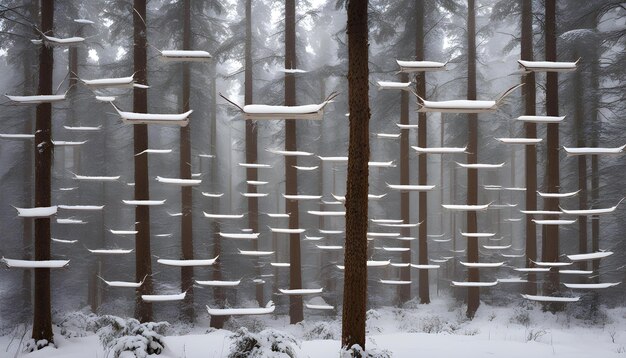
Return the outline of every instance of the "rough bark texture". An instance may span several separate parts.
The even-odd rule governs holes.
[[[422,223],[418,226],[419,234],[419,264],[428,264],[428,252],[427,231],[428,227],[427,198],[427,191],[419,191],[419,217],[418,222]],[[416,60],[425,60],[424,27],[425,10],[424,5],[424,1],[417,1],[416,28]],[[429,270],[419,270],[419,295],[421,303],[426,304],[430,303],[429,284]],[[427,147],[427,128],[426,113],[418,113],[418,146],[423,148]],[[420,155],[418,158],[418,184],[423,185],[427,185],[427,155]],[[417,92],[420,97],[426,98],[426,87],[425,72],[420,72],[417,76]]]
[[[476,100],[476,45],[475,36],[476,32],[475,19],[475,0],[468,0],[468,18],[467,22],[468,26],[468,77],[467,100]],[[478,121],[477,114],[468,114],[468,149],[467,162],[473,164],[478,162]],[[478,205],[478,173],[477,169],[467,169],[467,205]],[[467,318],[473,318],[480,303],[480,292],[478,287],[468,287],[467,308]],[[478,262],[479,257],[478,248],[478,238],[467,238],[467,256],[468,262]],[[467,211],[467,232],[473,233],[478,232],[477,227],[477,215],[476,211]],[[468,281],[479,281],[479,270],[476,268],[468,268]]]
[[[252,15],[251,6],[252,0],[246,0],[246,29],[245,52],[245,105],[253,104],[253,70],[252,47]],[[246,123],[245,133],[246,151],[246,163],[256,163],[258,159],[257,128],[256,122],[249,119]],[[252,197],[248,197],[248,227],[254,232],[259,232],[258,198]],[[260,307],[264,307],[264,293],[262,284],[256,284],[256,299]],[[246,168],[246,176],[248,181],[254,181],[258,180],[258,169],[254,168]],[[257,279],[261,273],[260,269],[261,265],[258,259],[254,269]],[[246,189],[250,193],[257,192],[257,186],[248,184]],[[258,240],[253,240],[253,250],[259,250],[259,245]]]
[[[602,130],[602,124],[599,115],[599,108],[601,99],[600,92],[600,52],[598,47],[594,47],[589,60],[591,64],[590,83],[590,92],[592,96],[590,112],[591,132],[592,133],[590,147],[596,147],[599,145],[599,137]],[[599,203],[600,177],[598,161],[599,156],[595,155],[591,157],[591,205],[598,207]],[[591,251],[595,252],[599,251],[600,229],[600,221],[599,216],[591,219],[591,239],[592,243]],[[600,283],[600,274],[599,270],[600,264],[600,260],[592,260],[592,267],[594,271],[594,276],[591,282]],[[598,15],[592,17],[594,22],[591,27],[595,29],[598,25]],[[594,303],[597,303],[598,295],[594,295]]]
[[[525,148],[525,180],[526,184],[525,199],[525,206],[526,210],[536,210],[537,206],[537,155],[536,146],[528,144]],[[532,7],[532,0],[522,0],[522,19],[521,50],[521,59],[526,60],[533,60],[533,37],[532,24],[533,20]],[[526,215],[525,221],[526,235],[526,267],[534,267],[533,262],[537,260],[537,247],[536,226],[531,215]],[[536,85],[534,72],[529,72],[522,77],[522,81],[524,85],[522,89],[525,103],[525,115],[536,115]],[[537,295],[537,277],[535,273],[528,273],[528,282],[525,288],[526,294]],[[536,124],[531,122],[525,123],[525,136],[528,138],[537,138],[537,133]]]
[[[296,21],[295,0],[285,0],[285,69],[295,69],[297,64],[296,57],[296,34],[295,29]],[[300,234],[289,234],[290,262],[290,276],[289,285],[290,289],[295,289],[302,288],[301,263]],[[297,172],[295,166],[297,162],[296,156],[285,156],[286,188],[286,194],[294,195],[298,193]],[[295,324],[303,320],[303,303],[302,296],[293,296],[289,296],[290,302],[289,309],[290,323]],[[285,122],[285,150],[289,151],[293,151],[297,150],[296,126],[296,121],[288,118]],[[295,75],[291,74],[285,74],[285,105],[288,106],[296,105],[296,98]],[[297,200],[290,200],[286,199],[286,211],[290,213],[289,222],[289,228],[299,228],[299,206]]]
[[[347,6],[347,22],[349,65],[348,73],[349,95],[349,154],[346,203],[346,231],[344,285],[342,325],[342,347],[350,348],[356,343],[365,349],[365,330],[367,287],[367,241],[366,237],[368,213],[368,175],[369,145],[369,122],[370,116],[368,92],[369,88],[368,75],[368,0],[351,0]]]
[[[547,192],[554,193],[559,192],[560,171],[559,164],[559,128],[557,123],[547,124],[547,140],[546,149],[547,153],[546,170]],[[556,36],[556,0],[545,0],[545,49],[546,61],[557,61]],[[559,261],[559,225],[547,225],[543,239],[545,243],[545,249],[542,253],[542,261],[551,262]],[[556,72],[548,72],[546,87],[546,111],[548,116],[558,116],[558,76]],[[549,296],[559,294],[559,276],[557,270],[552,270],[544,276],[543,294]],[[544,202],[544,210],[559,211],[559,198],[546,198]],[[550,304],[545,307],[552,311],[563,309],[563,304]],[[554,215],[552,219],[558,219]]]
[[[152,321],[152,304],[142,300],[140,295],[153,293],[150,241],[150,217],[149,206],[137,205],[135,211],[135,228],[138,232],[135,239],[136,277],[137,283],[145,278],[144,284],[136,290],[135,318],[142,322]],[[147,53],[146,0],[134,0],[134,10],[132,11],[134,31],[133,39],[134,43],[133,50],[135,82],[147,85]],[[135,200],[149,200],[148,153],[142,155],[134,156]],[[140,153],[148,148],[148,129],[146,124],[133,125],[134,153]],[[133,88],[133,112],[147,113],[147,90],[139,88]]]
[[[184,185],[181,189],[182,218],[181,219],[181,247],[182,259],[193,259],[193,242],[192,187]],[[194,267],[181,267],[181,290],[187,292],[185,298],[181,304],[181,319],[186,322],[193,322],[195,317],[194,308],[194,298],[193,285]],[[186,126],[180,128],[180,177],[184,179],[191,179],[191,145],[190,132],[191,122]],[[191,50],[191,16],[190,12],[191,0],[183,0],[183,50]],[[182,63],[182,112],[188,111],[190,107],[190,68],[188,63]]]
[[[401,130],[400,147],[400,184],[407,185],[410,183],[409,174],[410,167],[409,162],[409,130]],[[400,211],[401,217],[404,223],[410,223],[410,191],[405,191],[400,193]],[[409,100],[407,91],[401,91],[400,124],[409,124]],[[399,285],[397,289],[398,291],[398,304],[402,305],[410,299],[411,285]],[[400,280],[411,281],[411,267],[406,268],[399,268],[400,272]],[[401,253],[401,262],[406,263],[411,261],[411,250]],[[401,236],[410,237],[410,228],[401,228]],[[409,82],[408,74],[401,74],[400,82]],[[411,241],[403,241],[401,246],[410,248]]]
[[[35,207],[47,207],[51,205],[51,171],[53,147],[51,139],[52,107],[50,103],[42,103],[37,106],[36,115],[35,148]],[[35,268],[34,273],[35,286],[34,299],[34,308],[32,338],[37,341],[46,340],[51,344],[53,340],[51,313],[50,269],[42,268]],[[43,95],[53,94],[52,82],[53,76],[53,48],[48,46],[40,46],[38,94]],[[35,223],[35,260],[49,260],[51,252],[50,247],[50,218],[36,218]],[[53,28],[54,8],[54,0],[41,0],[41,31],[50,35]]]

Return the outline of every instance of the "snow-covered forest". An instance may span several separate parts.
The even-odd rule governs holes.
[[[617,357],[626,355],[626,211],[624,182],[626,170],[626,5],[620,0],[283,0],[0,0],[0,280],[0,357],[447,357]]]

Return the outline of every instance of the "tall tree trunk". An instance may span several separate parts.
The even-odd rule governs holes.
[[[597,147],[599,144],[599,137],[602,130],[602,122],[598,115],[601,98],[600,91],[600,58],[601,54],[598,47],[594,46],[589,61],[591,65],[590,77],[592,98],[590,102],[590,121],[592,126],[590,147]],[[599,203],[600,178],[598,156],[591,156],[591,204],[597,207]],[[600,229],[600,216],[595,217],[591,216],[591,251],[595,252],[599,251]],[[594,276],[591,282],[600,283],[600,274],[599,270],[600,264],[600,260],[592,260],[592,268],[594,272]],[[594,22],[592,28],[597,29],[599,17],[596,13],[592,18]],[[598,303],[599,294],[594,294],[594,304]]]
[[[35,207],[49,207],[51,203],[51,173],[53,146],[51,139],[52,107],[50,103],[42,103],[37,106],[36,115],[35,148]],[[33,325],[32,338],[36,341],[45,340],[53,344],[51,313],[50,268],[36,268],[34,274],[35,285]],[[43,95],[49,95],[53,94],[52,82],[53,78],[53,48],[49,46],[40,46],[38,94]],[[49,260],[51,252],[50,243],[50,218],[36,218],[35,223],[35,260]],[[41,31],[50,35],[53,28],[54,10],[54,0],[41,0]]]
[[[181,243],[182,259],[189,260],[194,259],[193,250],[193,221],[192,209],[193,205],[192,192],[192,187],[184,185],[181,189],[182,219],[181,222]],[[181,267],[181,290],[187,293],[181,305],[181,319],[186,322],[193,322],[195,318],[194,303],[193,279],[194,273],[193,266]],[[184,179],[191,179],[191,154],[190,123],[186,126],[180,128],[180,177]],[[191,50],[191,0],[183,0],[183,50]],[[190,68],[189,63],[183,62],[182,67],[182,112],[189,112],[190,104]]]
[[[547,143],[546,147],[547,155],[546,168],[547,192],[558,193],[560,189],[559,184],[560,180],[559,155],[559,126],[555,123],[547,124]],[[545,0],[545,53],[547,61],[557,61],[556,37],[556,0]],[[546,235],[542,238],[545,242],[545,249],[542,253],[542,261],[555,262],[559,261],[559,225],[548,225],[545,229]],[[558,76],[556,72],[548,72],[546,87],[546,111],[548,116],[558,116]],[[559,273],[555,270],[551,270],[546,276],[543,287],[544,295],[551,296],[559,293]],[[544,210],[559,211],[559,198],[545,198],[544,203]],[[552,311],[563,309],[563,304],[550,304],[545,307]],[[559,217],[551,217],[556,219]]]
[[[467,34],[468,44],[468,77],[467,100],[476,100],[476,44],[475,5],[475,0],[468,0],[468,18],[467,22],[468,26]],[[468,153],[467,157],[468,163],[473,164],[477,163],[478,159],[478,118],[477,114],[468,114]],[[478,195],[478,174],[477,169],[468,169],[467,178],[467,205],[477,205]],[[467,310],[467,318],[473,318],[480,303],[480,292],[478,287],[468,287]],[[479,258],[478,247],[478,238],[467,237],[467,248],[468,262],[478,262]],[[477,227],[477,215],[476,211],[467,211],[467,231],[471,233],[478,232]],[[476,268],[468,268],[468,281],[475,282],[479,281],[479,270]]]
[[[295,0],[285,0],[285,69],[295,69],[297,64],[296,57],[296,21]],[[290,289],[295,289],[302,288],[300,234],[289,234],[290,252]],[[293,166],[297,165],[297,156],[285,156],[286,188],[286,194],[296,195],[298,192],[297,169]],[[303,321],[303,301],[302,296],[294,295],[289,296],[290,301],[289,312],[291,325]],[[288,118],[285,122],[285,150],[289,151],[293,151],[297,150],[296,121]],[[296,105],[296,99],[295,74],[285,74],[285,106],[291,106]],[[290,213],[289,222],[289,228],[295,229],[299,227],[299,208],[298,201],[286,199],[286,208],[288,213]]]
[[[253,104],[253,69],[252,46],[252,0],[246,0],[246,29],[245,52],[245,105]],[[258,159],[258,144],[257,123],[251,119],[246,122],[245,136],[246,146],[246,163],[256,163]],[[254,197],[248,197],[248,227],[254,232],[259,232],[258,198]],[[256,284],[256,299],[260,307],[264,306],[264,293],[262,284]],[[247,181],[254,181],[258,180],[258,169],[254,168],[246,168]],[[258,279],[261,273],[260,266],[260,259],[255,266],[255,274]],[[248,184],[247,191],[251,193],[257,192],[257,186]],[[259,246],[258,240],[253,240],[253,250],[258,250]]]
[[[347,24],[349,67],[348,72],[349,96],[349,154],[346,201],[346,228],[344,286],[342,325],[342,347],[349,348],[357,344],[365,349],[365,327],[367,292],[367,257],[368,193],[369,127],[370,111],[369,107],[368,30],[368,0],[357,1],[348,1],[347,10]]]
[[[401,130],[400,147],[400,184],[408,185],[410,180],[409,169],[409,130]],[[401,217],[404,223],[410,223],[410,191],[402,191],[400,199],[400,209]],[[401,106],[400,123],[405,125],[409,124],[409,100],[407,91],[401,91]],[[398,285],[398,304],[402,305],[410,299],[411,285]],[[401,254],[401,262],[410,264],[411,260],[410,240],[402,241],[402,247],[410,248]],[[400,274],[400,280],[407,281],[411,281],[411,266],[404,268],[399,268]],[[401,230],[401,235],[405,237],[410,237],[410,228],[404,226]],[[408,75],[403,73],[400,80],[403,82],[409,82]]]
[[[153,293],[150,239],[150,217],[149,206],[139,204],[135,209],[135,230],[138,231],[135,241],[136,265],[136,278],[137,282],[145,279],[144,283],[136,290],[135,318],[142,322],[152,321],[152,304],[142,300],[141,295]],[[135,81],[140,84],[147,85],[147,51],[146,0],[134,0],[134,8],[132,12],[134,29],[133,36],[134,43],[133,50]],[[135,200],[149,200],[148,153],[134,156]],[[134,153],[140,153],[148,149],[148,129],[146,123],[133,126]],[[134,88],[133,93],[133,111],[139,113],[147,113],[148,106],[146,89]]]
[[[217,193],[219,186],[218,159],[217,132],[217,98],[216,77],[217,75],[215,62],[210,62],[210,96],[211,100],[210,115],[210,153],[215,157],[211,170],[211,190]],[[216,257],[221,254],[221,238],[218,233],[220,232],[220,222],[214,219],[211,224],[211,232],[214,239],[213,246],[213,256]],[[213,299],[217,306],[223,306],[225,299],[224,288],[217,286],[213,288]],[[218,329],[223,328],[224,323],[230,316],[211,316],[210,323],[210,327]],[[221,261],[219,258],[212,267],[212,279],[217,281],[222,280]],[[212,212],[216,213],[220,211],[219,199],[212,199],[211,206]]]
[[[582,71],[577,71],[574,75],[574,86],[575,96],[574,101],[575,107],[574,114],[576,130],[576,145],[579,147],[585,147],[585,136],[584,83]],[[586,156],[582,155],[577,157],[578,161],[578,187],[580,191],[578,194],[579,206],[581,210],[587,209],[587,165]],[[579,236],[579,253],[583,254],[588,252],[587,243],[588,239],[587,232],[587,216],[578,216]],[[587,270],[587,261],[584,260],[578,263],[580,270]],[[580,276],[581,282],[585,282],[586,278]]]
[[[525,199],[525,206],[526,210],[536,210],[537,206],[537,155],[536,146],[528,144],[525,148],[525,180],[526,184]],[[532,24],[533,20],[532,5],[532,0],[522,0],[522,23],[521,46],[521,59],[532,61],[534,57],[533,52],[533,37]],[[537,249],[536,224],[532,221],[533,217],[527,214],[525,218],[526,236],[526,267],[534,267],[533,262],[537,261]],[[521,77],[524,84],[522,89],[525,102],[525,115],[536,115],[536,90],[535,73],[531,71]],[[532,272],[528,274],[528,282],[525,289],[526,294],[537,295],[537,278],[536,274]],[[536,123],[525,122],[525,136],[528,138],[536,138],[537,134]]]
[[[428,227],[427,198],[427,191],[419,191],[419,217],[418,222],[422,223],[418,226],[419,234],[419,256],[418,260],[419,264],[428,264],[428,252],[427,231]],[[417,1],[416,18],[416,60],[425,60],[424,27],[425,11],[424,0]],[[425,304],[430,303],[429,284],[429,270],[419,270],[419,291],[420,303]],[[427,120],[426,113],[420,112],[418,115],[418,146],[423,148],[427,147]],[[418,185],[427,185],[427,155],[422,154],[418,158]],[[426,98],[426,89],[425,72],[419,72],[417,76],[417,92],[420,97]]]

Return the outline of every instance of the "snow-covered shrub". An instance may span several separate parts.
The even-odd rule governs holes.
[[[336,340],[340,338],[340,328],[337,322],[335,321],[328,322],[324,321],[319,321],[309,325],[303,325],[303,329],[304,331],[303,335],[305,340]]]
[[[539,341],[541,337],[542,337],[548,333],[546,330],[540,329],[531,329],[526,331],[526,342],[533,341]]]
[[[529,309],[524,307],[518,307],[513,310],[513,314],[510,319],[510,322],[520,324],[526,327],[530,325],[531,321],[530,316]]]
[[[231,358],[296,358],[301,356],[300,343],[292,335],[272,329],[267,329],[257,333],[253,333],[242,327],[237,330],[231,337],[233,341],[228,357]]]
[[[375,333],[379,333],[383,330],[378,326],[378,321],[381,317],[380,313],[373,309],[371,309],[366,312],[366,333],[368,334]]]
[[[168,325],[168,322],[153,322],[141,323],[135,319],[130,319],[126,320],[122,318],[114,316],[101,316],[98,324],[100,327],[97,332],[101,343],[108,352],[115,358],[144,358],[151,354],[160,354],[164,348],[164,339],[163,335]]]
[[[392,354],[389,350],[384,350],[380,351],[374,348],[371,348],[365,351],[360,345],[356,344],[349,349],[345,348],[341,350],[340,357],[343,358],[391,358]]]
[[[262,331],[266,328],[266,324],[258,318],[254,316],[231,316],[224,324],[223,328],[233,332],[242,327],[246,328],[250,332],[258,333]]]
[[[443,331],[445,323],[439,316],[427,316],[421,319],[421,330],[426,333],[439,333]]]
[[[597,302],[597,298],[592,295],[582,296],[580,300],[581,303],[576,305],[566,305],[565,310],[566,315],[569,317],[584,321],[586,323],[591,325],[604,326],[612,322],[606,311],[605,307],[598,304]]]
[[[67,338],[82,337],[86,336],[89,332],[94,333],[100,328],[99,324],[100,316],[88,311],[87,309],[79,311],[68,312],[53,319],[59,323],[55,324],[60,328],[60,333],[63,337]]]

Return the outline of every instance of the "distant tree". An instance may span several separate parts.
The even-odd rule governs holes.
[[[369,104],[368,31],[368,0],[348,1],[347,8],[348,59],[349,111],[350,132],[349,141],[349,152],[346,203],[346,226],[344,286],[342,325],[342,347],[349,350],[354,344],[365,348],[365,329],[367,290],[367,249],[368,199],[369,124],[370,114]]]

